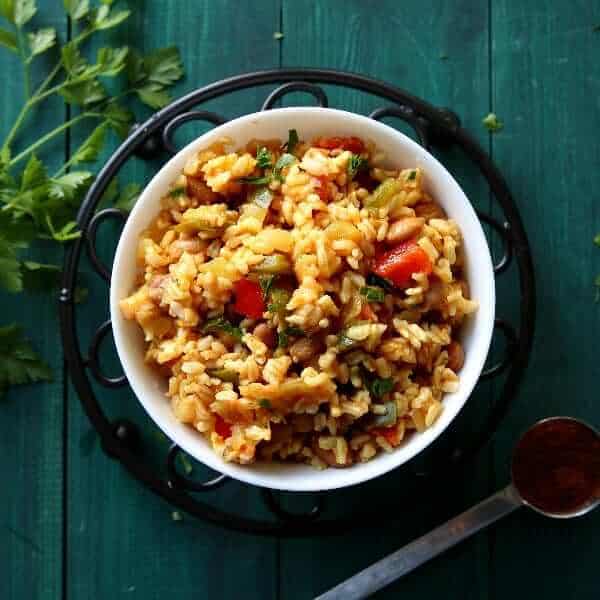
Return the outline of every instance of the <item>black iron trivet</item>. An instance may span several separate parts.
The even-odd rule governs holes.
[[[473,458],[495,432],[513,400],[527,364],[532,343],[535,314],[534,272],[527,239],[517,207],[501,174],[486,153],[461,125],[458,117],[451,110],[438,108],[400,89],[364,76],[343,72],[315,69],[283,69],[245,74],[214,83],[190,93],[161,110],[136,129],[109,159],[87,194],[78,214],[78,223],[83,235],[71,244],[66,253],[59,306],[62,340],[70,375],[83,407],[100,438],[103,450],[123,465],[135,477],[174,506],[206,521],[235,530],[264,535],[299,536],[341,533],[362,525],[373,525],[375,516],[385,514],[388,526],[404,497],[414,503],[418,494],[422,494]],[[300,91],[310,93],[321,106],[328,106],[327,94],[318,84],[348,88],[373,95],[391,105],[374,110],[369,116],[377,120],[395,116],[410,125],[424,148],[459,148],[484,177],[503,214],[502,222],[480,212],[478,217],[500,236],[504,250],[494,269],[497,276],[507,269],[513,257],[517,264],[520,307],[519,323],[515,326],[498,319],[495,326],[506,338],[504,358],[483,372],[482,379],[503,375],[503,383],[482,427],[437,458],[433,466],[417,472],[406,465],[372,483],[363,484],[367,494],[374,484],[381,493],[381,481],[393,476],[402,478],[403,494],[370,494],[367,501],[340,518],[323,518],[325,495],[317,495],[309,512],[295,513],[284,508],[274,492],[253,488],[252,493],[262,494],[269,518],[241,515],[233,508],[224,510],[203,500],[218,498],[217,488],[224,484],[244,486],[219,473],[206,482],[195,481],[177,469],[179,448],[174,444],[160,464],[144,451],[140,425],[125,419],[109,421],[92,386],[90,375],[105,388],[102,401],[110,394],[110,389],[128,385],[125,376],[111,377],[104,374],[99,361],[99,348],[102,341],[111,331],[110,319],[99,324],[84,357],[77,332],[78,319],[83,319],[83,308],[75,304],[75,291],[84,248],[96,272],[108,283],[111,270],[101,262],[95,249],[99,223],[109,219],[125,220],[126,216],[114,207],[95,212],[109,183],[132,156],[151,159],[175,153],[173,133],[184,121],[199,120],[218,125],[227,121],[221,115],[194,108],[242,89],[279,84],[266,98],[261,110],[268,110],[287,93]],[[349,491],[327,492],[327,498],[341,495]]]

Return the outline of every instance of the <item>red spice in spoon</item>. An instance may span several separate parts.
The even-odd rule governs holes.
[[[574,419],[559,417],[542,421],[524,434],[516,447],[512,463],[512,475],[514,484],[523,500],[543,512],[559,515],[576,512],[600,497],[600,438],[596,432],[584,424]]]

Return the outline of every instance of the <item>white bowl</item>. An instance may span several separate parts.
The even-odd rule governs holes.
[[[158,172],[144,190],[127,220],[116,251],[111,278],[110,308],[115,344],[126,375],[134,392],[147,412],[163,432],[191,456],[215,470],[247,483],[274,489],[293,491],[313,491],[335,489],[363,482],[383,474],[405,463],[434,441],[448,426],[462,408],[472,391],[484,366],[492,336],[495,306],[495,290],[493,270],[489,249],[481,225],[471,204],[453,177],[433,156],[408,137],[386,125],[360,115],[338,110],[309,107],[276,109],[244,116],[217,127],[186,146]],[[224,136],[232,138],[236,146],[241,146],[253,138],[265,139],[274,138],[286,139],[290,128],[296,128],[301,138],[309,140],[317,136],[357,136],[374,142],[386,155],[391,166],[403,168],[419,166],[424,169],[427,188],[434,198],[458,224],[464,237],[467,276],[472,296],[481,306],[468,320],[461,331],[466,359],[460,374],[460,387],[457,392],[445,395],[443,412],[433,426],[422,433],[415,433],[391,453],[382,453],[370,461],[342,469],[317,470],[307,465],[280,463],[260,463],[245,465],[224,462],[212,449],[200,433],[176,420],[165,395],[166,381],[144,363],[144,343],[141,330],[135,322],[125,320],[119,309],[119,301],[133,291],[136,272],[136,248],[138,237],[158,212],[161,197],[166,194],[172,181],[179,175],[189,157]]]

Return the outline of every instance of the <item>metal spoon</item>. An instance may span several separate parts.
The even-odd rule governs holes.
[[[600,504],[600,436],[595,429],[583,422],[567,417],[555,417],[536,422],[521,438],[512,459],[512,482],[506,487],[485,500],[343,582],[314,600],[352,600],[364,598],[382,588],[461,541],[524,505],[529,507],[546,516],[554,518],[571,518],[588,513]],[[546,464],[548,449],[539,448],[536,455],[530,442],[544,434],[553,449],[572,457],[574,452],[584,452],[583,459],[591,477],[585,480],[590,484],[589,497],[567,510],[544,510],[526,487],[536,477],[546,477],[547,482],[552,483],[557,474],[539,471],[540,465]],[[560,440],[549,430],[567,426],[573,433],[580,432],[584,437],[577,443],[572,438]],[[565,473],[565,477],[569,477],[568,467],[561,467]],[[520,482],[521,490],[516,486]],[[539,449],[547,454],[540,454]]]

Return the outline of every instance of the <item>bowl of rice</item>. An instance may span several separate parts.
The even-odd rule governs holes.
[[[338,110],[305,107],[277,109],[244,116],[218,127],[186,146],[159,170],[141,194],[121,234],[112,269],[110,307],[115,344],[126,375],[137,398],[161,430],[191,456],[215,470],[254,485],[290,491],[314,491],[340,488],[369,480],[405,463],[434,441],[447,428],[468,399],[483,369],[492,337],[495,303],[493,267],[486,239],[473,207],[453,177],[433,156],[401,132],[366,117]]]

